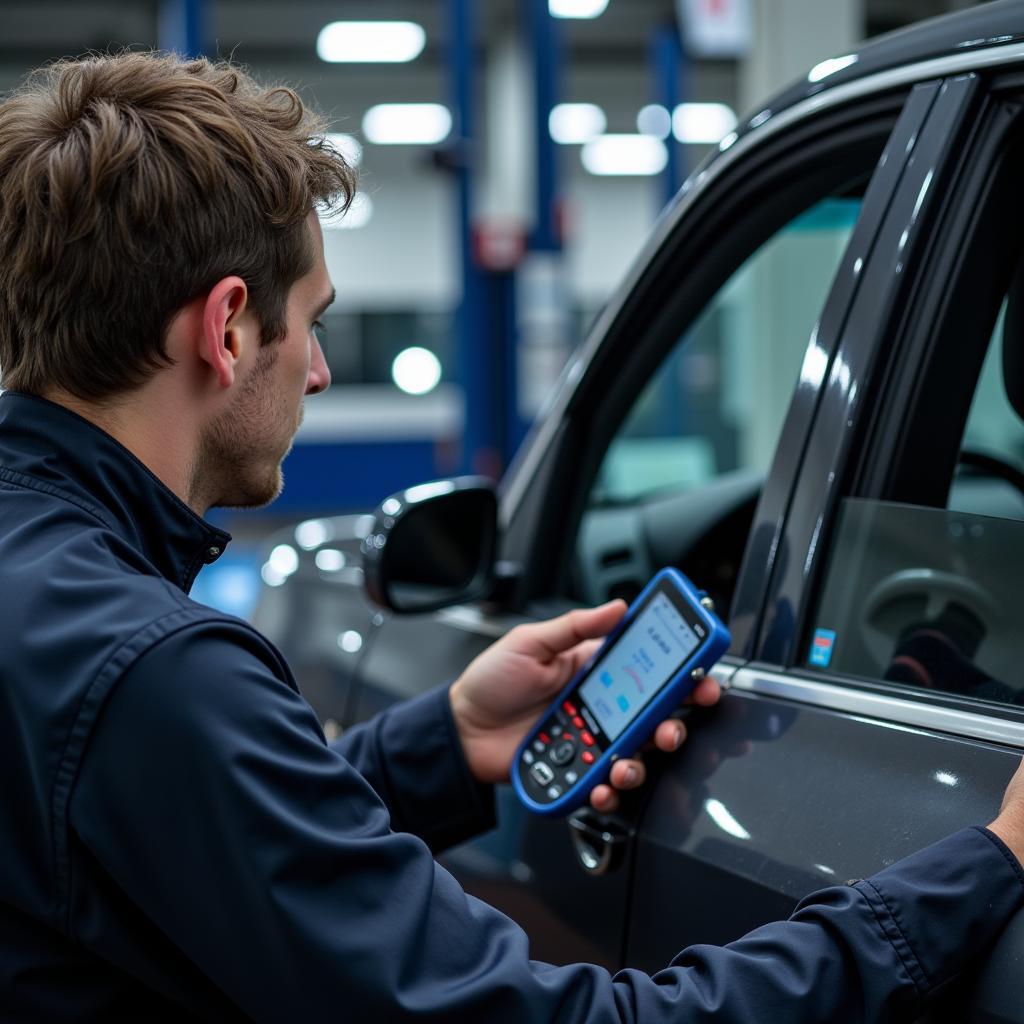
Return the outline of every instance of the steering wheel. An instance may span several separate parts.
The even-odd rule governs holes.
[[[958,458],[958,465],[970,468],[1000,479],[1014,487],[1024,497],[1024,472],[1016,465],[1004,459],[987,452],[971,447],[964,447],[960,452]]]
[[[996,628],[999,617],[999,605],[987,589],[971,579],[946,571],[920,567],[902,569],[883,578],[867,595],[860,617],[860,631],[863,642],[880,672],[888,665],[897,642],[905,630],[912,625],[935,620],[950,602],[956,602],[965,607],[981,621],[990,633]]]

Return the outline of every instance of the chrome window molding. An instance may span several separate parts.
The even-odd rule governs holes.
[[[545,407],[538,416],[533,436],[525,443],[506,476],[508,483],[503,487],[499,514],[503,528],[507,526],[525,495],[527,487],[560,421],[575,384],[584,374],[600,344],[653,256],[707,188],[753,147],[802,120],[872,93],[879,93],[935,78],[942,78],[1024,62],[1024,44],[1016,42],[990,48],[946,55],[902,67],[887,69],[821,92],[762,120],[764,111],[754,116],[759,124],[745,133],[732,145],[713,156],[685,182],[676,197],[661,214],[650,237],[577,352],[567,366]]]
[[[736,670],[728,681],[729,688],[763,696],[780,698],[876,720],[883,724],[897,724],[1024,749],[1024,723],[967,711],[933,705],[906,698],[860,690],[850,686],[829,683],[756,667],[746,666]]]
[[[861,690],[851,686],[828,683],[764,668],[742,664],[739,660],[726,656],[711,670],[711,675],[725,688],[763,696],[787,700],[870,719],[884,725],[898,725],[996,743],[1024,750],[1024,723],[968,711],[932,705],[907,698]],[[490,616],[470,604],[446,608],[436,615],[446,625],[490,639],[498,638],[524,619],[510,616]]]

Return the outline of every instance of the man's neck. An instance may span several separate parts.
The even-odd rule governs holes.
[[[143,389],[128,396],[96,402],[82,399],[65,391],[55,389],[45,393],[43,397],[75,413],[110,435],[142,462],[161,482],[200,516],[204,516],[207,508],[198,508],[196,496],[189,493],[189,486],[192,452],[191,433],[186,425],[169,413],[161,414],[160,396]]]

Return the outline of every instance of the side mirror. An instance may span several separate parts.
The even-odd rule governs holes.
[[[497,501],[491,482],[479,477],[463,477],[419,485],[386,498],[376,510],[374,526],[362,543],[365,588],[373,601],[398,613],[425,612],[489,596],[494,587],[494,571],[497,536]]]

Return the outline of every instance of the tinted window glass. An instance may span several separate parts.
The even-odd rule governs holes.
[[[730,278],[675,347],[639,397],[606,454],[591,497],[591,505],[633,502],[658,492],[695,487],[740,468],[764,473],[770,463],[806,347],[859,211],[859,198],[829,198],[816,204],[766,242]]]
[[[1004,359],[1004,348],[1024,345],[1024,340],[1008,331],[1005,302],[974,392],[946,507],[847,498],[842,501],[821,595],[806,642],[806,665],[820,670],[895,682],[928,690],[1011,704],[1024,704],[1020,665],[1024,647],[1024,604],[1020,599],[1024,568],[1024,410],[1017,410],[1009,399],[1004,367],[1024,362]]]

